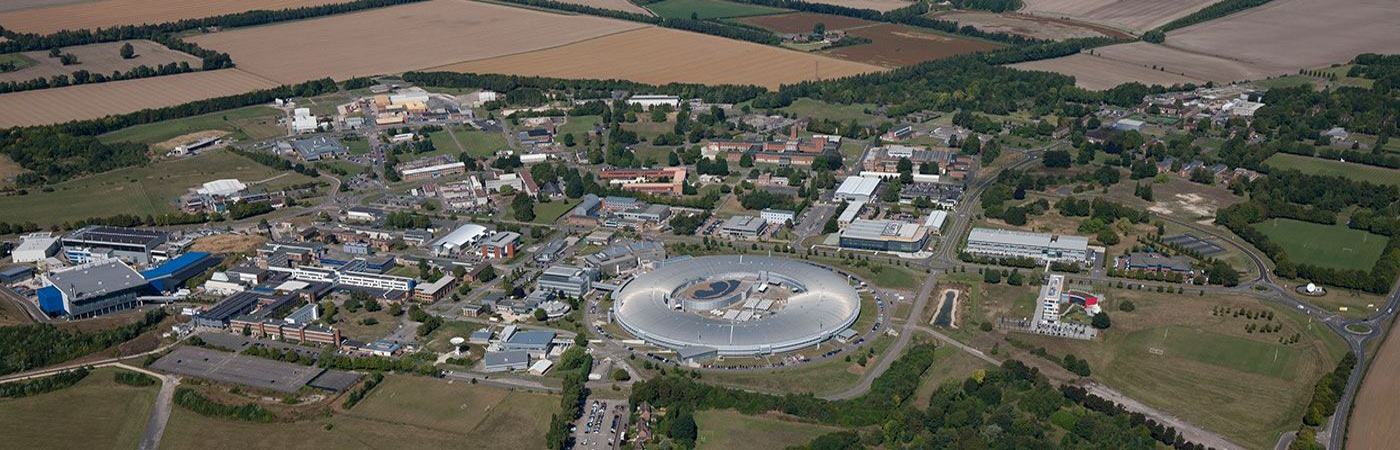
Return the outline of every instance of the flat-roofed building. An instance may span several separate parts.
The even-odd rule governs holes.
[[[137,307],[140,303],[139,296],[153,293],[147,281],[136,271],[123,261],[112,259],[84,264],[63,271],[47,274],[41,277],[45,286],[37,291],[39,307],[49,316],[66,316],[74,319],[91,317]]]
[[[768,208],[761,211],[760,217],[764,219],[768,223],[774,225],[783,226],[789,223],[796,223],[796,212],[789,210],[784,210]]]
[[[152,263],[152,253],[169,238],[169,234],[161,231],[144,229],[101,226],[90,226],[79,230],[62,239],[62,243],[65,257],[72,263],[81,264],[91,261],[100,255],[107,255],[134,264],[144,265]]]
[[[433,282],[421,284],[417,285],[414,289],[414,299],[423,302],[435,302],[450,294],[453,288],[456,284],[456,279],[450,275],[446,275]]]
[[[937,234],[940,233],[945,224],[948,217],[948,212],[944,210],[933,210],[925,221],[924,226],[928,228],[930,232]]]
[[[530,362],[530,354],[525,351],[499,351],[495,352],[489,351],[484,354],[482,371],[489,373],[528,369]]]
[[[756,238],[762,234],[767,228],[768,223],[761,218],[752,216],[733,216],[722,223],[719,232],[723,235],[735,237],[750,238]]]
[[[842,248],[913,253],[923,251],[927,246],[930,236],[927,227],[916,224],[892,220],[879,220],[855,219],[841,233],[839,237],[839,243]]]
[[[1059,261],[1064,262],[1083,262],[1089,259],[1088,239],[1080,236],[1050,234],[986,228],[973,228],[970,233],[965,248],[966,252],[974,255],[997,258],[1031,258],[1043,262]]]
[[[841,212],[836,221],[841,228],[847,226],[857,219],[867,203],[864,201],[855,201],[847,204],[846,208]]]
[[[592,291],[592,282],[599,278],[599,273],[597,269],[590,267],[580,267],[560,265],[548,267],[537,280],[539,289],[553,292],[574,297],[580,297]]]
[[[507,231],[495,233],[481,243],[479,247],[481,256],[488,259],[507,259],[513,257],[516,252],[521,236],[519,233]]]
[[[845,179],[837,189],[834,198],[838,200],[869,202],[881,182],[881,178],[877,177],[855,176],[850,176]]]
[[[57,253],[60,239],[47,232],[39,232],[26,235],[22,238],[19,246],[14,249],[11,254],[13,262],[18,263],[32,263],[42,261]]]

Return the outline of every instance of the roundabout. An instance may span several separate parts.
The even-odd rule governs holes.
[[[799,260],[770,257],[733,255],[676,259],[664,262],[653,271],[634,278],[613,295],[612,315],[626,331],[651,344],[675,350],[713,350],[716,354],[729,356],[770,354],[796,350],[817,344],[849,328],[860,314],[860,297],[846,277],[827,268]]]

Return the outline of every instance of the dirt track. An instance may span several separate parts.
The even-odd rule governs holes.
[[[421,69],[453,62],[482,59],[549,48],[644,26],[637,23],[580,15],[568,15],[462,0],[438,0],[296,22],[233,30],[194,37],[189,40],[203,47],[228,52],[242,69],[282,83],[292,83],[325,77],[340,79]]]
[[[91,29],[124,25],[154,24],[184,19],[208,17],[260,9],[275,10],[344,2],[348,0],[103,0],[99,1],[76,3],[45,7],[16,10],[0,14],[0,26],[19,32],[46,34],[62,30]],[[32,0],[21,0],[26,3],[59,3],[54,1]]]
[[[544,50],[443,66],[437,69],[476,73],[502,73],[569,78],[624,79],[655,84],[682,82],[713,84],[754,84],[774,88],[781,84],[810,80],[817,76],[824,79],[882,70],[876,66],[701,34],[662,28],[644,28]]]

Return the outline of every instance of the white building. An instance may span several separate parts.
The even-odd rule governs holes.
[[[848,225],[858,218],[866,203],[865,201],[855,201],[847,204],[847,207],[842,211],[837,220],[838,225],[842,227]]]
[[[308,133],[317,131],[318,123],[316,116],[312,115],[309,108],[295,108],[292,120],[292,128],[294,133]]]
[[[436,254],[443,255],[459,252],[475,244],[487,235],[487,231],[485,227],[476,224],[468,223],[460,226],[448,234],[439,239],[432,244],[432,249]]]
[[[985,228],[974,228],[970,233],[964,251],[975,255],[996,258],[1015,258],[1019,257],[1030,258],[1043,262],[1061,261],[1068,262],[1083,262],[1089,260],[1088,239],[1080,236],[1060,235]]]
[[[924,224],[931,232],[940,233],[948,217],[948,212],[944,210],[933,210]]]
[[[851,176],[846,178],[838,188],[835,194],[835,199],[854,202],[858,201],[863,202],[869,202],[873,196],[881,181],[880,177]]]
[[[668,105],[674,108],[678,107],[680,103],[680,98],[676,96],[660,95],[634,95],[627,100],[628,105],[640,105],[645,108],[650,108],[663,105]]]
[[[51,233],[45,232],[36,232],[23,237],[20,245],[12,251],[12,256],[14,263],[31,263],[43,261],[47,258],[56,254],[59,248],[59,238],[53,237]]]
[[[794,211],[773,209],[765,209],[761,211],[761,216],[765,222],[774,225],[783,226],[789,223],[796,223],[795,215]]]
[[[198,194],[215,196],[228,197],[247,189],[247,185],[236,179],[221,179],[204,183],[201,188],[197,189]]]

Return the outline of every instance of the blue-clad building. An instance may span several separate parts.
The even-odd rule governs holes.
[[[167,261],[154,268],[141,272],[142,276],[158,291],[167,292],[178,290],[186,281],[203,273],[220,262],[220,258],[205,252],[189,252],[178,257]]]
[[[140,303],[139,296],[153,294],[154,290],[142,275],[120,260],[112,259],[82,265],[64,271],[48,274],[43,277],[45,286],[37,291],[40,309],[52,317],[67,316],[74,319],[92,317],[137,307]]]

